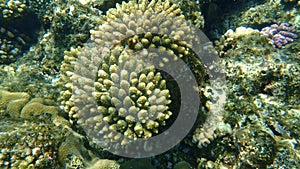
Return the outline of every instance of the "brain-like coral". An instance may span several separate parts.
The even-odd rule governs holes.
[[[176,94],[170,86],[174,85],[170,76],[162,70],[168,69],[171,61],[183,60],[188,65],[199,84],[205,74],[204,67],[196,54],[199,49],[192,51],[190,46],[201,43],[194,39],[195,31],[186,21],[177,5],[172,5],[168,2],[142,1],[137,2],[131,1],[127,3],[117,4],[116,9],[110,9],[105,16],[105,22],[91,32],[91,41],[85,47],[74,49],[66,53],[65,60],[61,68],[65,73],[62,79],[70,82],[65,85],[66,91],[62,93],[62,106],[69,114],[72,123],[81,126],[89,136],[93,143],[103,146],[107,146],[111,143],[126,145],[132,140],[139,138],[147,139],[162,132],[170,123],[170,119],[176,117],[171,107]],[[176,67],[176,76],[180,76],[180,72],[185,72],[187,68]]]

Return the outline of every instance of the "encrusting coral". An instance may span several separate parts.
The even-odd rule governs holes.
[[[114,161],[104,159],[100,159],[88,151],[84,146],[84,141],[80,135],[74,133],[70,126],[69,122],[60,115],[59,110],[56,106],[50,106],[54,103],[50,100],[39,98],[32,98],[28,93],[22,92],[11,92],[3,90],[0,90],[0,114],[1,118],[0,123],[1,126],[0,131],[1,144],[0,159],[0,168],[9,166],[15,169],[20,168],[38,168],[67,167],[72,167],[77,166],[86,167],[90,166],[95,168],[104,167],[108,168],[113,167],[118,168],[119,165]],[[79,165],[81,161],[83,165]]]
[[[224,121],[232,126],[232,131],[210,143],[208,148],[212,153],[212,161],[203,158],[199,162],[199,168],[204,168],[208,166],[214,166],[214,168],[231,167],[233,166],[239,168],[249,167],[258,168],[299,168],[299,164],[295,163],[300,160],[295,154],[299,154],[299,150],[295,149],[299,135],[299,101],[299,87],[300,71],[298,55],[299,47],[297,43],[286,44],[285,48],[293,49],[289,55],[282,49],[274,48],[272,43],[256,29],[240,27],[233,30],[228,30],[216,44],[217,50],[222,58],[221,60],[226,69],[227,87],[227,98],[225,106]]]
[[[54,125],[48,122],[49,118],[48,116],[40,116],[40,119],[32,121],[14,120],[10,118],[1,118],[0,123],[1,126],[0,131],[0,137],[1,141],[0,150],[0,168],[10,168],[14,169],[21,168],[49,168],[57,166],[57,153],[56,153],[60,143],[63,141],[63,137],[62,130]]]
[[[11,116],[16,117],[20,116],[19,115],[19,114],[16,114],[16,112],[19,113],[21,112],[21,110],[26,103],[30,100],[30,95],[26,93],[22,92],[11,92],[3,90],[0,90],[0,114],[3,116],[7,115],[10,111],[11,112]]]
[[[47,101],[40,98],[31,99],[31,97],[28,93],[22,92],[11,92],[3,90],[0,90],[0,114],[1,118],[0,123],[1,127],[0,132],[1,143],[0,148],[1,148],[0,155],[0,167],[21,168],[47,168],[51,166],[58,166],[57,154],[58,148],[64,137],[62,133],[68,130],[60,130],[63,128],[68,127],[68,122],[62,117],[58,115],[58,108],[51,106],[45,105]]]
[[[190,48],[193,45],[199,43],[194,38],[195,30],[185,21],[180,9],[175,4],[171,5],[168,1],[161,2],[141,0],[143,1],[131,1],[127,3],[117,4],[116,9],[110,9],[104,17],[106,21],[94,30],[91,30],[91,42],[82,48],[72,49],[68,52],[65,52],[65,59],[61,67],[63,75],[61,78],[65,83],[66,91],[62,93],[62,105],[65,111],[69,113],[71,121],[74,125],[78,125],[85,129],[91,142],[103,146],[108,146],[102,144],[118,143],[122,146],[127,145],[131,139],[142,138],[146,139],[160,133],[174,115],[171,111],[172,97],[168,84],[170,80],[164,73],[157,70],[166,68],[171,59],[178,60],[179,58],[189,65],[199,84],[206,73],[203,65],[200,60]],[[156,66],[151,60],[159,60]],[[152,52],[151,49],[158,49],[157,52]],[[99,137],[105,141],[99,141]]]
[[[11,92],[3,90],[0,90],[0,107],[1,115],[3,116],[7,116],[11,117],[16,118],[30,119],[31,117],[38,116],[44,113],[49,113],[55,116],[58,115],[58,110],[59,109],[54,106],[50,106],[46,104],[44,99],[40,98],[34,98],[30,100],[31,96],[27,93],[23,92]]]

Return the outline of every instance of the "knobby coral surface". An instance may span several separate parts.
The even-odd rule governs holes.
[[[128,145],[133,140],[139,138],[147,139],[162,132],[176,116],[172,103],[175,97],[177,91],[167,86],[174,85],[171,78],[161,70],[168,68],[170,61],[183,60],[191,69],[199,84],[206,73],[202,64],[196,53],[201,51],[200,47],[194,51],[190,50],[192,46],[200,46],[199,39],[195,38],[195,30],[189,23],[185,21],[180,9],[175,4],[171,5],[168,1],[137,1],[131,1],[127,3],[117,4],[116,9],[110,9],[104,17],[106,21],[91,32],[91,40],[86,46],[66,52],[65,60],[61,68],[64,73],[62,79],[69,82],[64,86],[68,89],[62,93],[62,105],[69,114],[72,123],[83,127],[90,138],[91,143],[110,148],[117,148]],[[180,76],[180,71],[184,72],[186,68],[176,67],[176,76]]]
[[[263,35],[269,37],[271,42],[274,46],[275,47],[280,48],[285,45],[294,41],[298,36],[295,32],[295,30],[290,24],[286,23],[281,23],[280,25],[276,24],[273,24],[262,29],[261,32]]]

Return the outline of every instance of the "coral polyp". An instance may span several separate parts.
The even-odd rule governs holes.
[[[69,80],[68,89],[65,93],[68,100],[63,99],[62,103],[70,118],[73,123],[82,127],[89,136],[92,143],[109,148],[124,146],[137,139],[148,139],[154,136],[161,134],[176,117],[176,112],[172,112],[171,107],[172,99],[180,99],[175,97],[176,92],[166,86],[175,85],[169,81],[175,80],[165,70],[175,67],[171,63],[181,60],[190,67],[176,67],[176,72],[183,73],[190,69],[197,80],[195,88],[199,85],[206,73],[203,65],[197,55],[191,48],[194,44],[200,43],[194,39],[195,29],[186,22],[177,5],[172,5],[168,2],[143,1],[135,2],[131,1],[127,3],[117,4],[117,8],[108,11],[103,24],[91,31],[91,41],[87,45],[72,52],[67,52],[61,69]],[[191,80],[195,77],[184,77]],[[182,76],[178,73],[174,76]]]

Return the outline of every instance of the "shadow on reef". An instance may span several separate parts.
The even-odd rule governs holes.
[[[28,50],[30,46],[36,43],[38,39],[39,33],[42,27],[40,22],[37,16],[34,12],[30,10],[25,8],[24,12],[20,16],[12,17],[8,17],[2,14],[6,12],[0,13],[0,29],[1,29],[0,33],[1,37],[0,41],[1,41],[0,45],[1,49],[0,56],[0,64],[8,64],[15,61],[19,57]]]
[[[243,11],[251,6],[255,6],[255,5],[264,3],[264,0],[251,1],[243,0],[203,0],[205,1],[200,1],[201,6],[201,10],[204,16],[205,22],[204,33],[208,36],[210,40],[216,40],[220,38],[220,35],[224,34],[228,29],[233,28],[237,25],[234,25],[228,21],[228,17],[233,17],[233,15],[238,15]]]

